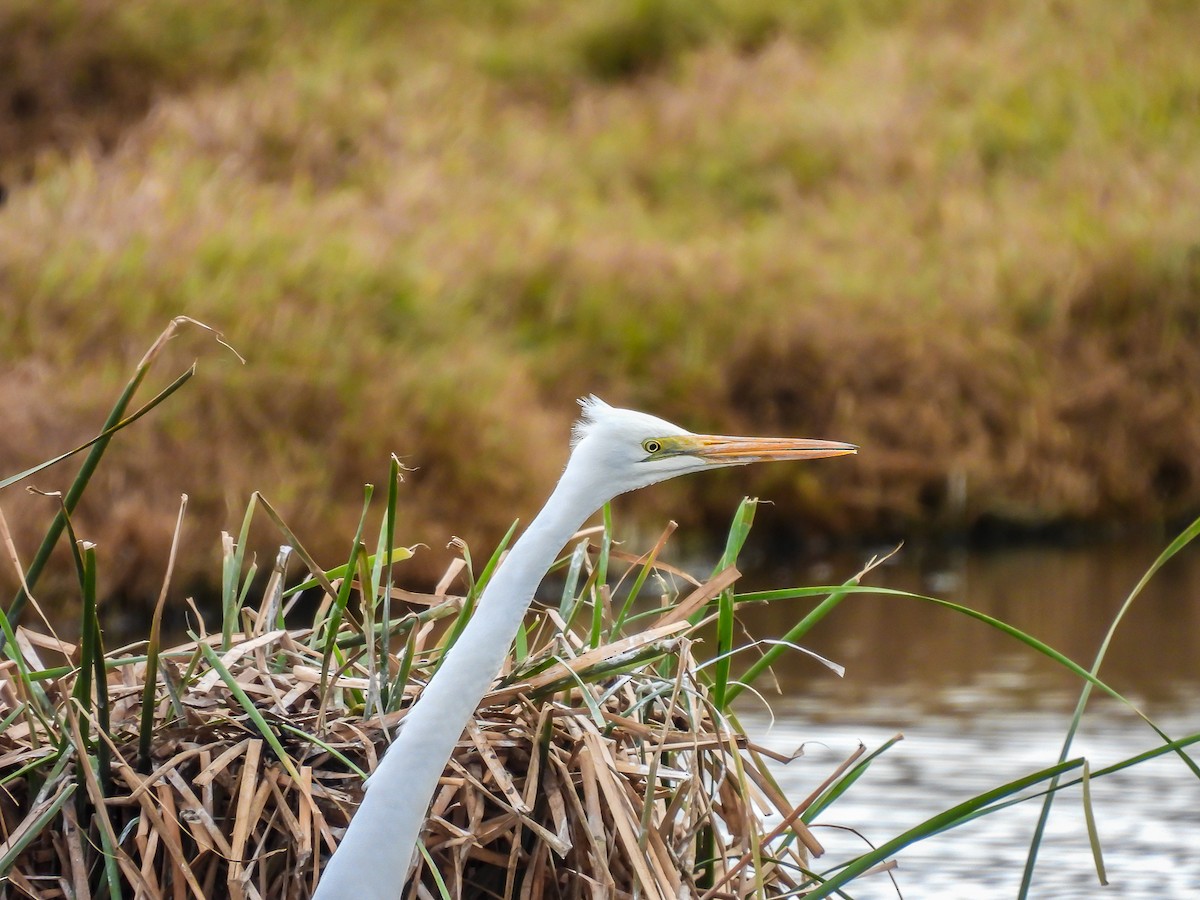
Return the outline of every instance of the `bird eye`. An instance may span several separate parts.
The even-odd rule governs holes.
[[[654,454],[659,452],[662,448],[660,441],[653,439],[645,440],[642,445],[643,449],[649,454]]]

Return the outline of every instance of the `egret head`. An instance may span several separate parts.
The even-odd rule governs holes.
[[[583,415],[575,427],[568,473],[586,481],[598,491],[607,492],[601,503],[618,494],[644,487],[686,473],[714,468],[769,461],[822,458],[857,453],[854,445],[830,441],[794,438],[764,438],[695,434],[659,418],[640,412],[612,407],[594,396],[580,400]]]

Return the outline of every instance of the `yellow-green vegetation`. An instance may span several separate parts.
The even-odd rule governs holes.
[[[573,397],[589,391],[707,430],[789,432],[859,442],[866,449],[854,466],[800,467],[662,486],[639,502],[701,523],[722,520],[747,486],[776,501],[759,528],[795,537],[808,528],[834,534],[1172,519],[1200,507],[1200,22],[1196,3],[987,2],[651,0],[367,3],[18,0],[0,12],[0,178],[8,196],[0,211],[0,457],[7,475],[97,431],[97,397],[113,396],[168,318],[186,313],[222,329],[249,364],[207,354],[187,391],[121,440],[76,518],[81,535],[135,549],[106,578],[105,589],[154,592],[180,490],[191,494],[189,539],[215,551],[218,529],[235,530],[250,491],[261,488],[321,556],[352,530],[361,482],[378,480],[392,451],[414,467],[400,496],[403,536],[439,547],[451,533],[489,547],[517,515],[528,519],[561,465]],[[46,527],[46,501],[4,498],[23,549]],[[181,558],[181,579],[215,571],[201,553]]]

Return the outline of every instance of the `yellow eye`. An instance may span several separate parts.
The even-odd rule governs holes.
[[[654,454],[659,452],[662,448],[660,441],[653,439],[646,439],[642,445],[643,449],[649,454]]]

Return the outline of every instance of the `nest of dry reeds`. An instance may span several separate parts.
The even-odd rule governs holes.
[[[309,898],[361,797],[364,782],[472,604],[464,597],[413,594],[380,584],[391,602],[379,619],[378,591],[357,592],[376,601],[352,615],[350,583],[319,577],[325,598],[311,628],[282,628],[282,580],[273,577],[260,611],[236,607],[240,630],[193,634],[196,640],[154,655],[138,644],[104,655],[105,666],[80,661],[81,647],[22,627],[9,630],[17,652],[0,664],[0,864],[9,897]],[[787,801],[765,768],[762,755],[713,704],[693,647],[705,608],[737,575],[730,569],[705,585],[694,582],[641,615],[641,628],[579,630],[569,622],[584,604],[535,612],[507,672],[484,701],[449,760],[404,897],[711,897],[795,895],[803,883],[808,853],[821,849],[798,817],[805,807]],[[593,572],[578,597],[593,596],[602,607],[593,624],[614,616],[608,584],[598,588]],[[664,568],[641,558],[642,576]],[[572,558],[593,566],[582,544]],[[84,693],[79,680],[97,674]],[[765,819],[783,822],[768,832]]]

